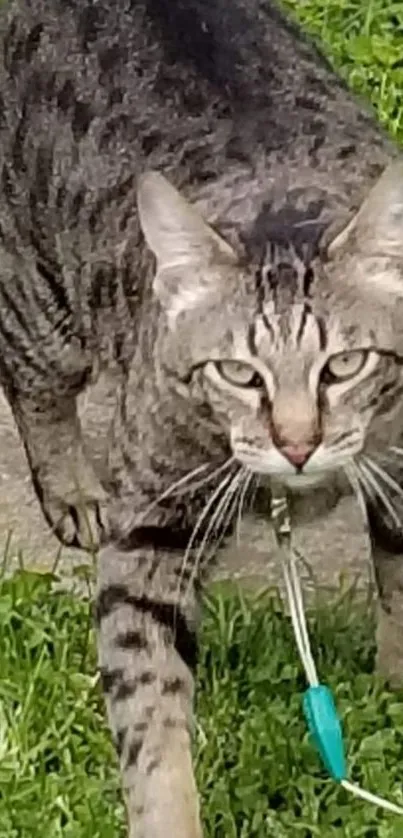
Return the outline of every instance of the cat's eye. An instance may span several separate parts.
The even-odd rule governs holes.
[[[216,368],[222,377],[234,386],[248,388],[258,388],[263,386],[263,381],[261,377],[249,364],[235,360],[233,361],[222,361],[216,362]]]
[[[325,382],[330,383],[334,383],[347,380],[354,377],[363,369],[368,357],[368,350],[354,350],[339,353],[331,357],[322,371],[322,377]]]

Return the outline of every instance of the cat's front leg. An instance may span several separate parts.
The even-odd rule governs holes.
[[[110,545],[101,551],[99,559],[99,588],[97,602],[98,639],[100,668],[110,724],[120,761],[123,785],[127,806],[130,838],[201,838],[198,798],[192,766],[191,743],[193,684],[192,672],[196,655],[195,622],[197,604],[193,587],[189,588],[189,576],[180,597],[183,552],[162,548],[160,536],[157,547],[153,546],[151,530],[139,531],[137,546],[125,549]]]
[[[378,594],[376,635],[377,645],[377,671],[389,681],[391,686],[398,687],[403,685],[403,528],[398,525],[402,512],[401,505],[396,505],[393,517],[378,503],[373,499],[367,502],[367,509],[370,531],[373,563]],[[402,478],[398,469],[391,474],[398,487],[402,484]],[[395,504],[400,503],[400,494],[393,499]],[[390,501],[391,509],[395,508]]]
[[[104,528],[104,510],[105,496],[99,481],[86,457],[82,447],[80,422],[77,413],[75,396],[57,397],[53,399],[19,395],[10,401],[25,449],[36,493],[47,521],[62,543],[87,549],[95,549],[99,544]]]
[[[379,596],[377,608],[377,627],[376,631],[377,651],[377,670],[382,676],[386,677],[391,686],[396,688],[403,686],[403,537],[400,553],[387,552],[378,541],[373,538],[373,559]]]

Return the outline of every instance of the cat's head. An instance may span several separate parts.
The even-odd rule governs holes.
[[[161,304],[176,353],[179,375],[188,381],[190,396],[209,403],[217,421],[228,435],[234,456],[251,470],[277,478],[292,488],[302,488],[317,484],[327,475],[339,469],[363,468],[369,487],[374,476],[371,451],[392,444],[403,395],[403,328],[399,334],[398,317],[403,290],[403,164],[395,164],[385,172],[347,227],[311,258],[291,241],[268,241],[258,263],[239,255],[200,216],[159,173],[144,174],[139,185],[139,216],[147,244],[156,257],[154,291]]]

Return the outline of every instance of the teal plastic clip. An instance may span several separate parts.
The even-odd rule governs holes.
[[[311,686],[305,693],[303,699],[303,707],[310,733],[326,768],[333,779],[339,782],[347,778],[347,771],[341,723],[338,716],[333,696],[329,688],[323,685]]]

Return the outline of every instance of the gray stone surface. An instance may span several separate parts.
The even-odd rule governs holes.
[[[15,563],[20,553],[26,565],[39,570],[49,569],[60,552],[58,542],[48,531],[32,488],[24,453],[7,403],[0,393],[0,547],[7,550],[10,563]],[[358,507],[352,497],[344,498],[332,512],[316,517],[313,510],[321,512],[322,492],[317,492],[315,497],[306,503],[302,523],[295,530],[295,542],[306,561],[301,570],[308,586],[314,584],[321,588],[338,588],[341,574],[348,580],[357,579],[360,586],[366,586],[370,577],[368,541],[364,534]],[[247,519],[242,526],[240,535],[224,552],[216,572],[217,578],[245,579],[252,583],[274,584],[282,578],[274,547],[270,525],[262,517],[257,520]],[[92,457],[99,462],[103,441],[112,413],[111,384],[102,379],[86,397],[81,410],[85,436]],[[65,576],[69,576],[74,565],[82,563],[87,557],[78,551],[62,549],[59,567]]]

